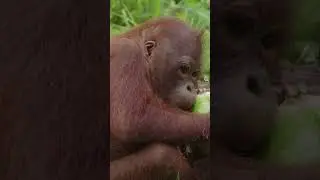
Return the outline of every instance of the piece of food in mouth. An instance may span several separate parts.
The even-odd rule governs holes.
[[[204,92],[206,93],[199,94],[196,99],[196,101],[193,106],[192,109],[193,112],[202,113],[209,113],[210,111],[210,92]]]

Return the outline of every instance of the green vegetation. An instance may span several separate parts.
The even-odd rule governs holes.
[[[156,17],[165,16],[174,16],[185,21],[192,26],[199,29],[204,29],[206,30],[203,41],[203,45],[204,51],[202,55],[203,65],[202,71],[206,79],[209,79],[210,69],[210,58],[209,54],[210,44],[209,42],[210,38],[210,11],[206,0],[165,0],[167,1],[159,0],[139,0],[135,1],[129,0],[111,0],[110,5],[110,31],[111,35],[117,34],[125,31],[132,27],[145,21]]]

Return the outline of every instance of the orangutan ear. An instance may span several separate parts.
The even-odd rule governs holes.
[[[155,28],[150,28],[143,31],[142,34],[142,38],[144,43],[145,51],[146,49],[146,54],[147,56],[151,56],[152,52],[156,46],[156,41],[152,39],[159,33],[160,29],[160,27],[153,27]]]
[[[156,46],[156,42],[152,40],[148,40],[150,41],[146,41],[144,45],[146,50],[147,55],[150,56],[151,56],[153,50]]]

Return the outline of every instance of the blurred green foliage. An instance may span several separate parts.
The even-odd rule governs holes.
[[[320,0],[306,0],[302,1],[298,0],[292,0],[293,13],[290,21],[291,25],[290,30],[292,34],[291,39],[291,45],[287,49],[286,55],[288,59],[291,63],[300,65],[301,64],[314,64],[320,66],[320,55],[319,51],[320,43],[320,13],[319,9],[320,5]]]
[[[125,31],[132,27],[145,21],[156,17],[165,16],[174,16],[185,21],[193,27],[206,30],[204,35],[203,42],[203,49],[202,60],[203,64],[202,71],[206,79],[209,79],[210,71],[210,41],[210,11],[207,0],[164,0],[138,0],[134,1],[130,0],[111,0],[110,5],[110,34],[112,35],[120,33]]]
[[[295,0],[293,6],[293,21],[292,23],[294,38],[298,40],[309,41],[315,41],[320,42],[320,13],[319,9],[320,5],[320,1],[318,0],[304,0],[306,1]]]

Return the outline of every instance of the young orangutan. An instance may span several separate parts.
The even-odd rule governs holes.
[[[202,33],[173,18],[161,18],[150,20],[134,28],[123,34],[113,37],[110,42],[110,79],[111,89],[110,100],[111,105],[110,110],[110,129],[111,133],[110,146],[110,179],[167,179],[171,177],[175,178],[178,172],[181,179],[196,179],[196,175],[190,167],[187,161],[183,156],[173,145],[184,144],[201,137],[208,138],[210,127],[210,119],[209,114],[202,115],[185,111],[190,109],[194,103],[197,91],[197,81],[200,75],[201,41]]]

